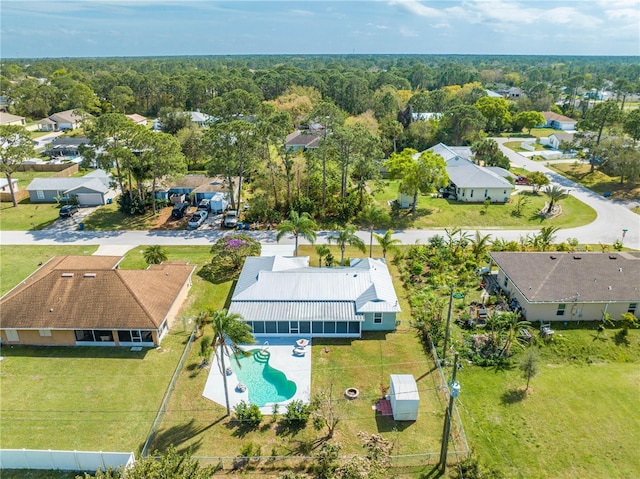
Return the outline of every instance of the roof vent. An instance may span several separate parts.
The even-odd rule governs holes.
[[[612,286],[608,286],[608,290],[611,291],[612,290]]]
[[[96,277],[96,273],[85,273],[84,276],[86,278],[94,278]]]
[[[50,308],[50,312],[53,312],[54,311],[53,308]]]
[[[582,257],[578,255],[574,255],[573,258],[573,259],[578,260],[582,259]]]
[[[74,277],[74,273],[62,273],[61,277],[65,278],[69,278]]]
[[[624,271],[623,270],[621,267],[617,270],[620,272]]]

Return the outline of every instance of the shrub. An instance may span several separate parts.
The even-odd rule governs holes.
[[[311,407],[300,400],[295,400],[288,404],[286,413],[282,416],[285,423],[291,427],[300,428],[306,426],[311,414]]]
[[[237,404],[234,408],[234,412],[236,416],[237,421],[241,422],[245,426],[251,428],[255,428],[263,421],[263,416],[258,406],[254,404],[248,404],[244,400]]]

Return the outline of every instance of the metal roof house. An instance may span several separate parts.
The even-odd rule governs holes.
[[[518,301],[524,315],[528,321],[587,321],[600,320],[606,312],[614,320],[619,320],[622,313],[630,312],[638,316],[640,301],[640,253],[622,252],[608,253],[515,252],[493,252],[489,254],[492,264],[497,265],[499,269],[496,279],[503,291]]]
[[[393,331],[396,326],[396,316],[400,309],[390,274],[383,259],[358,258],[352,259],[350,267],[325,268],[309,267],[309,257],[293,257],[272,256],[247,258],[233,294],[229,311],[241,314],[251,327],[254,334],[279,336],[298,335],[317,337],[360,337],[363,331]]]
[[[54,203],[59,200],[65,202],[70,200],[72,196],[75,196],[79,205],[84,206],[93,206],[106,204],[108,199],[114,197],[115,193],[111,190],[110,185],[112,178],[110,174],[103,170],[98,169],[91,172],[80,178],[68,177],[58,177],[36,178],[30,183],[26,189],[29,193],[31,202],[36,203]]]

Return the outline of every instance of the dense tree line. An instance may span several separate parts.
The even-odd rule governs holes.
[[[621,181],[635,182],[640,174],[637,144],[640,134],[637,110],[622,112],[627,96],[640,92],[640,67],[634,58],[359,55],[355,56],[267,56],[94,59],[58,59],[3,62],[0,88],[12,112],[36,119],[69,108],[94,119],[88,127],[96,162],[115,168],[123,211],[138,213],[155,206],[155,187],[162,177],[195,170],[223,176],[232,192],[232,207],[243,199],[243,184],[249,183],[252,207],[247,216],[254,221],[279,221],[291,211],[342,223],[352,220],[373,201],[367,191],[374,186],[386,161],[388,171],[402,180],[402,191],[413,196],[436,189],[447,179],[438,174],[414,176],[400,160],[440,142],[452,145],[472,145],[481,164],[509,167],[509,162],[486,136],[532,129],[543,121],[540,111],[552,110],[580,119],[580,147],[588,147],[593,166],[598,158],[602,168],[621,177]],[[316,148],[296,153],[285,147],[286,136],[296,128],[318,128],[321,134]],[[159,118],[164,135],[154,135],[127,122],[124,113],[137,113]],[[512,100],[487,95],[487,87],[519,87],[525,94]],[[209,114],[212,119],[207,129],[194,126],[185,112],[196,110]],[[611,102],[593,102],[585,94],[606,87],[617,95]],[[429,113],[428,119],[414,116]]]

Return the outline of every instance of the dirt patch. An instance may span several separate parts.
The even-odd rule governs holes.
[[[153,226],[149,229],[153,231],[168,230],[181,230],[186,228],[190,214],[185,215],[182,219],[177,220],[171,217],[172,207],[164,207],[156,217]]]

